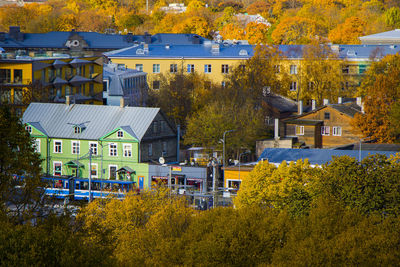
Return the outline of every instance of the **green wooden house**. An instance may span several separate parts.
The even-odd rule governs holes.
[[[167,161],[176,161],[177,153],[177,137],[176,132],[159,108],[90,105],[41,103],[31,103],[23,115],[23,121],[26,125],[26,129],[36,141],[36,148],[43,158],[42,168],[45,174],[51,176],[70,176],[87,178],[90,174],[93,179],[115,179],[135,181],[139,187],[144,188],[150,185],[148,162],[157,161],[162,155]]]

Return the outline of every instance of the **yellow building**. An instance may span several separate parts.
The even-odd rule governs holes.
[[[230,190],[239,190],[240,188],[241,182],[246,179],[251,171],[253,170],[254,166],[251,166],[248,165],[244,166],[233,166],[225,167],[224,170],[224,187]]]
[[[233,68],[242,64],[253,55],[253,46],[249,45],[217,44],[207,41],[201,44],[181,45],[152,45],[144,44],[105,53],[105,56],[115,64],[120,64],[129,68],[141,70],[148,73],[148,81],[151,88],[158,89],[160,84],[160,74],[184,72],[182,73],[190,73],[195,72],[203,75],[211,81],[219,84],[223,83],[226,76]]]
[[[102,97],[103,87],[103,59],[100,57],[87,57],[83,58],[60,58],[34,59],[30,58],[18,59],[4,59],[0,60],[0,98],[1,104],[9,104],[14,108],[17,114],[21,114],[30,102],[34,101],[39,102],[65,102],[66,96],[70,96],[72,103],[99,104],[103,103]]]

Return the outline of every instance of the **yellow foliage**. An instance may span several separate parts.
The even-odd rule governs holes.
[[[230,23],[224,26],[219,33],[225,40],[243,40],[244,38],[244,30],[242,29],[238,26],[234,24]]]
[[[269,27],[263,23],[251,22],[246,26],[245,33],[246,33],[245,38],[251,44],[266,44],[267,42],[267,32]]]

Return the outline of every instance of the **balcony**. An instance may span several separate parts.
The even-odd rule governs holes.
[[[13,86],[26,86],[30,84],[31,82],[31,80],[29,79],[17,79],[17,78],[13,80],[6,78],[0,78],[0,85]]]

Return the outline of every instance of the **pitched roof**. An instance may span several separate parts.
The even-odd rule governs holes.
[[[265,148],[258,160],[259,161],[263,160],[267,160],[271,163],[279,164],[284,160],[287,162],[296,161],[300,159],[308,159],[311,165],[321,165],[331,161],[333,156],[344,156],[346,155],[358,159],[359,157],[359,151],[351,150],[342,150],[320,149],[297,149],[275,148]],[[382,154],[388,157],[397,153],[397,151],[377,151],[361,150],[361,157],[362,159],[370,155],[378,154]]]
[[[380,39],[383,40],[396,40],[400,41],[400,29],[396,29],[394,30],[388,31],[370,35],[359,37],[360,40],[363,41]]]
[[[138,139],[141,140],[157,114],[161,110],[158,108],[128,107],[91,105],[78,105],[80,104],[71,105],[48,103],[31,103],[28,107],[23,116],[23,122],[32,124],[34,126],[33,122],[40,124],[49,137],[54,138],[79,139],[96,140],[102,137],[120,127]],[[86,128],[79,134],[74,134],[73,125],[83,124]]]
[[[293,118],[286,120],[287,123],[302,122],[304,122],[301,124],[306,124],[307,121],[313,121],[309,124],[315,124],[318,122],[323,122],[321,121],[305,119],[300,119],[303,117],[315,112],[319,111],[328,107],[330,107],[350,117],[355,117],[353,116],[357,113],[361,113],[361,107],[360,107],[356,104],[352,102],[348,102],[350,103],[336,104],[330,104],[324,105],[308,112],[298,115]]]
[[[277,109],[281,112],[296,112],[297,110],[297,104],[295,101],[280,95],[271,93],[266,97],[265,102],[271,106]]]

